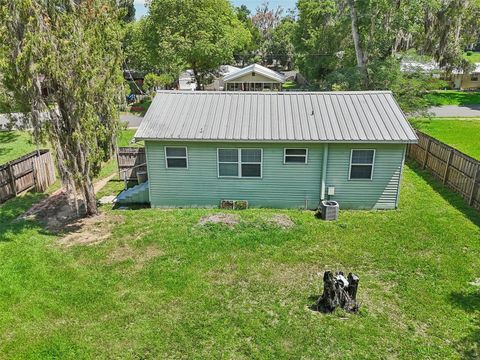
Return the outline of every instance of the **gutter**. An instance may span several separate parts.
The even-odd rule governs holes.
[[[327,168],[329,149],[329,144],[325,142],[324,147],[322,168],[321,183],[321,196],[320,200],[322,201],[325,200],[326,178],[327,172]]]

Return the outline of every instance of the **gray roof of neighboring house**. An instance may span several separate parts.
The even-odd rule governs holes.
[[[360,142],[405,143],[416,142],[417,138],[415,134],[395,100],[391,92],[383,91],[367,92],[195,92],[159,91],[134,137],[139,140],[146,139],[204,141],[224,141],[341,142]]]
[[[253,64],[236,71],[231,72],[224,77],[224,81],[227,82],[232,81],[250,73],[257,73],[262,75],[273,80],[281,83],[285,82],[285,77],[281,74],[265,67],[258,64]]]

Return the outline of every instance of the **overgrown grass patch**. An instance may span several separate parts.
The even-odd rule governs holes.
[[[472,119],[459,119],[434,118],[430,119],[416,119],[410,120],[413,126],[423,132],[455,148],[464,153],[477,159],[480,159],[480,118]]]
[[[110,237],[97,245],[64,247],[58,245],[59,236],[44,232],[36,223],[11,221],[22,209],[8,202],[0,208],[0,353],[7,358],[244,358],[457,358],[478,354],[479,289],[469,283],[480,276],[480,216],[457,196],[436,183],[423,172],[407,167],[398,211],[342,211],[338,222],[324,222],[315,218],[311,211],[258,209],[231,212],[239,217],[239,223],[232,227],[221,224],[198,225],[200,218],[226,210],[185,209],[165,210],[113,210],[103,206],[102,211],[107,218],[121,216],[123,220],[111,229]],[[325,269],[354,271],[361,277],[358,298],[363,304],[359,315],[339,314],[325,315],[314,312],[308,308],[321,291],[322,274]],[[295,225],[286,229],[268,222],[276,214],[288,215]]]

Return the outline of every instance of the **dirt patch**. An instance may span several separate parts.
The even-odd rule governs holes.
[[[34,205],[16,220],[33,220],[37,221],[45,227],[45,229],[55,233],[63,233],[71,231],[77,231],[82,224],[83,220],[81,219],[85,214],[85,207],[82,200],[78,198],[77,205],[75,205],[75,199],[73,195],[69,193],[64,189],[59,189],[50,195],[49,197]],[[115,174],[101,180],[94,184],[95,192],[97,192],[107,184],[109,180],[113,178]]]
[[[230,214],[220,213],[218,214],[214,214],[202,217],[199,221],[199,225],[205,225],[209,223],[218,224],[224,224],[230,227],[233,227],[239,223],[239,217],[236,215]]]
[[[164,255],[163,251],[154,246],[149,246],[145,248],[141,249],[135,249],[127,244],[122,246],[117,247],[108,255],[107,262],[112,264],[122,262],[129,260],[133,260],[137,269],[142,268],[145,263],[156,257]]]
[[[288,215],[284,214],[275,214],[267,221],[271,224],[285,229],[292,228],[295,224]]]
[[[71,228],[75,228],[77,230],[72,232],[57,241],[57,244],[64,247],[68,247],[82,245],[93,245],[101,243],[110,237],[113,229],[115,226],[123,221],[123,217],[121,215],[109,216],[102,214],[96,217],[79,219],[69,225]]]

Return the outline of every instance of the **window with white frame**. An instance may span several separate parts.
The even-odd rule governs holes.
[[[224,149],[218,149],[217,157],[218,163],[218,176],[221,177],[256,178],[262,178],[262,149],[254,149],[226,148]]]
[[[306,149],[294,148],[285,148],[284,151],[284,163],[287,164],[306,164],[307,162],[308,150]]]
[[[369,149],[351,149],[350,169],[349,178],[351,180],[371,180],[373,176],[373,171],[375,155],[375,150]]]
[[[188,168],[187,151],[187,147],[165,147],[165,154],[166,168]]]

